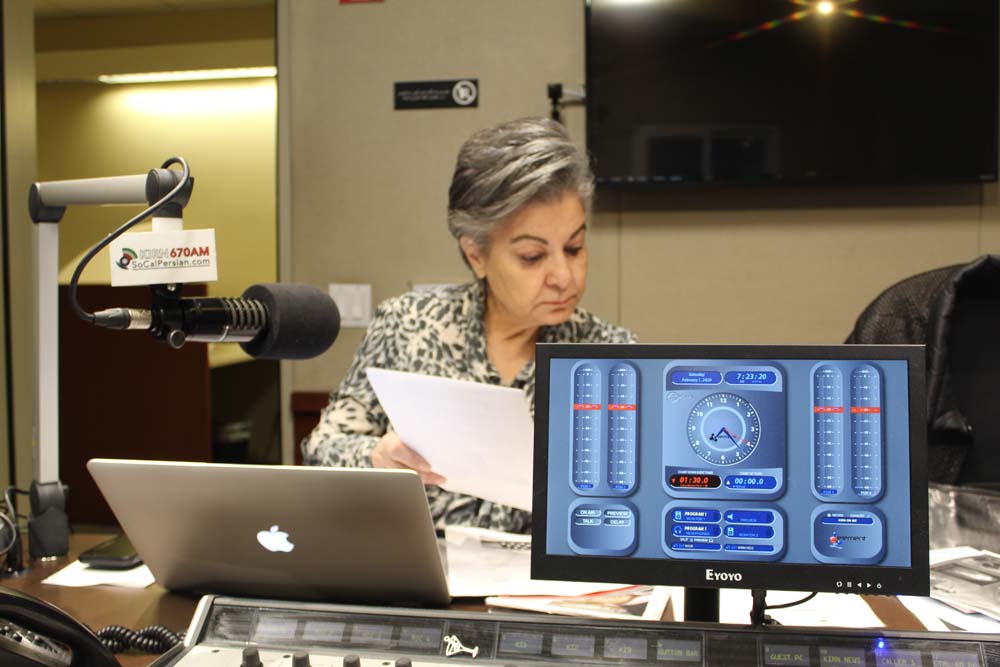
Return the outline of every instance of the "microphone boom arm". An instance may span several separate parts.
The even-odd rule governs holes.
[[[35,448],[34,477],[39,483],[58,480],[59,393],[58,388],[58,312],[59,238],[58,225],[69,205],[152,204],[165,198],[182,180],[182,174],[166,167],[178,161],[186,168],[186,164],[181,158],[172,158],[144,175],[134,175],[32,183],[28,195],[29,214],[34,224],[32,236],[35,341],[34,358],[35,391],[34,410]],[[179,218],[190,197],[194,179],[188,175],[187,181],[169,200],[163,201],[158,208],[164,215]]]

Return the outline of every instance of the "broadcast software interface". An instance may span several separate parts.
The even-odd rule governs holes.
[[[550,358],[549,365],[547,505],[546,554],[688,561],[846,565],[911,567],[910,431],[907,360],[586,358]],[[879,593],[883,585],[878,578],[859,583]]]

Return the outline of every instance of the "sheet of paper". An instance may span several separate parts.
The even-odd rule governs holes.
[[[495,596],[487,597],[485,602],[488,607],[494,607],[544,613],[621,620],[645,620],[662,621],[670,599],[670,587],[630,586],[613,590],[574,596]]]
[[[1000,589],[1000,554],[982,550],[958,548],[933,552],[930,570],[931,597],[954,607],[963,612],[984,614],[996,621],[1000,621],[1000,601],[997,596]]]
[[[524,392],[519,389],[368,367],[367,375],[394,429],[402,441],[422,455],[435,471],[448,478],[443,488],[526,510],[531,510],[533,451],[533,423]]]
[[[783,625],[796,626],[822,626],[848,628],[882,628],[884,624],[860,596],[845,594],[821,593],[805,603],[785,609],[768,610],[766,613]],[[720,589],[720,621],[726,623],[749,624],[752,604],[752,596],[750,590],[738,589]],[[808,594],[802,592],[769,590],[766,597],[766,603],[775,605],[796,601]]]
[[[481,597],[503,595],[571,596],[622,588],[623,584],[618,584],[532,580],[530,576],[530,536],[459,526],[447,526],[445,532],[449,592],[454,597]]]
[[[980,613],[975,612],[965,613],[949,605],[932,598],[909,596],[899,596],[900,602],[915,615],[925,626],[929,630],[956,630],[992,634],[1000,634],[1000,622]]]
[[[91,567],[77,560],[46,578],[41,583],[71,587],[85,587],[99,585],[108,585],[132,588],[144,588],[154,583],[155,579],[147,566],[143,565],[124,570],[100,569]]]

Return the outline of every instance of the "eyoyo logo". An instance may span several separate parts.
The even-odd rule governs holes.
[[[137,253],[131,248],[126,247],[122,249],[122,255],[116,264],[123,269],[128,269],[131,262],[137,258]]]

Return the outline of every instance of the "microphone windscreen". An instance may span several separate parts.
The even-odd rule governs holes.
[[[240,345],[253,358],[267,359],[308,359],[319,355],[326,351],[338,336],[340,325],[340,315],[336,304],[326,292],[312,285],[271,283],[251,285],[243,294],[241,298],[258,300],[265,306],[268,315],[266,328],[250,341]]]

